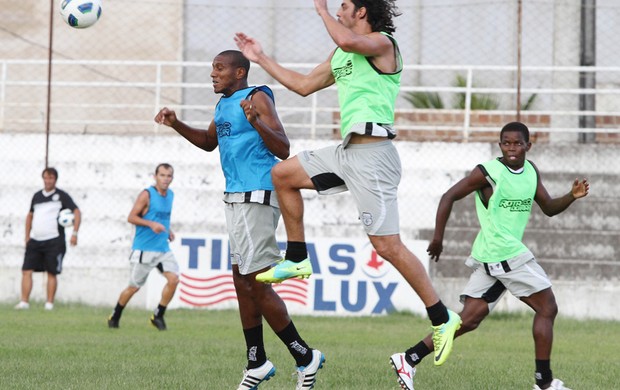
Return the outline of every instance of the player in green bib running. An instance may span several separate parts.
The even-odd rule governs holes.
[[[437,262],[443,249],[442,244],[446,225],[455,202],[475,192],[475,202],[480,229],[466,263],[473,271],[461,297],[463,308],[460,314],[463,322],[455,337],[475,330],[507,290],[534,310],[533,333],[535,348],[535,389],[568,390],[559,379],[553,379],[550,363],[553,335],[553,325],[558,309],[552,289],[550,280],[529,249],[523,244],[522,238],[535,201],[547,216],[553,216],[566,210],[575,200],[586,196],[590,188],[587,180],[573,182],[571,191],[560,197],[552,198],[543,184],[536,166],[525,158],[531,146],[528,127],[520,122],[512,122],[505,125],[500,132],[500,146],[502,157],[480,164],[465,178],[459,181],[442,196],[436,216],[436,225],[433,239],[428,248],[429,255]],[[399,356],[404,368],[398,378],[411,384],[407,389],[412,389],[416,366],[432,350],[431,336],[427,337]]]
[[[433,339],[436,365],[443,364],[451,352],[454,334],[460,325],[460,316],[446,308],[438,296],[422,263],[403,243],[400,238],[397,193],[402,171],[399,155],[391,140],[397,135],[393,126],[395,101],[400,87],[402,60],[397,42],[392,35],[396,30],[392,19],[400,14],[392,0],[343,0],[335,18],[330,14],[325,0],[314,0],[315,9],[337,47],[326,60],[306,75],[283,67],[264,53],[260,44],[254,39],[238,32],[234,38],[239,48],[247,58],[258,64],[268,73],[287,88],[303,96],[310,94],[336,84],[340,108],[342,144],[305,152],[273,166],[272,174],[287,235],[287,247],[284,259],[268,271],[257,275],[256,280],[268,283],[277,283],[290,278],[308,278],[312,273],[312,265],[307,252],[303,221],[304,207],[300,189],[314,189],[320,194],[327,195],[349,190],[358,209],[358,216],[371,243],[379,256],[390,262],[402,275],[423,302],[433,326]]]

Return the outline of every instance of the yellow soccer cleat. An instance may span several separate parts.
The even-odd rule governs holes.
[[[305,259],[299,263],[283,259],[277,263],[274,267],[265,272],[257,274],[256,279],[257,281],[265,283],[280,283],[285,280],[295,278],[305,279],[309,278],[313,271],[311,263],[309,259]]]
[[[433,331],[432,337],[434,348],[434,364],[437,366],[441,365],[446,361],[450,354],[452,349],[455,333],[460,327],[462,322],[460,316],[456,313],[448,309],[449,318],[448,322],[440,325],[432,327]]]

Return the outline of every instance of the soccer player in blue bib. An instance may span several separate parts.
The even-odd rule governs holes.
[[[108,319],[108,327],[117,329],[123,310],[133,296],[146,282],[149,274],[156,267],[166,279],[166,284],[163,289],[160,301],[158,305],[150,319],[151,324],[161,331],[166,330],[167,326],[164,320],[164,316],[167,306],[174,296],[179,280],[179,266],[169,246],[169,241],[173,241],[175,237],[170,225],[174,193],[169,187],[173,179],[174,170],[170,164],[162,163],[157,166],[155,172],[155,185],[145,189],[140,193],[129,214],[127,221],[135,225],[135,234],[130,257],[130,278],[128,287],[122,291],[112,314]]]
[[[226,186],[223,197],[228,228],[233,277],[247,349],[247,365],[238,389],[255,389],[262,382],[271,378],[276,372],[274,365],[267,359],[263,339],[262,318],[266,320],[272,329],[287,347],[296,362],[297,370],[297,389],[312,389],[315,383],[317,370],[321,368],[325,359],[320,351],[309,347],[296,330],[283,301],[270,285],[256,281],[256,275],[269,269],[270,265],[281,258],[275,235],[280,213],[278,202],[271,179],[271,169],[279,160],[288,158],[290,144],[275,109],[273,92],[267,86],[251,87],[247,80],[250,64],[240,51],[228,50],[217,55],[213,61],[212,77],[214,92],[223,95],[217,105],[214,118],[206,131],[191,127],[179,120],[173,110],[164,107],[155,118],[156,122],[171,127],[197,147],[209,152],[219,147],[221,165],[226,181]]]

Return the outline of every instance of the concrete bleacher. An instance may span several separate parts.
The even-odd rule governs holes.
[[[161,133],[150,136],[126,136],[56,135],[51,140],[50,165],[56,166],[60,173],[58,187],[67,190],[74,198],[84,215],[78,246],[68,250],[64,271],[60,279],[58,301],[111,306],[127,281],[127,259],[134,229],[126,221],[127,215],[140,190],[151,183],[153,170],[157,162],[169,162],[175,167],[173,225],[176,232],[206,232],[224,235],[226,231],[221,197],[224,186],[217,153],[205,153],[179,137]],[[620,229],[619,188],[620,168],[616,163],[616,147],[607,145],[535,145],[528,157],[538,165],[547,188],[553,197],[568,192],[573,178],[586,176],[591,184],[590,196],[573,204],[565,213],[551,218],[542,215],[536,206],[524,239],[555,282],[554,287],[563,314],[580,317],[620,319],[620,313],[612,312],[613,296],[618,294]],[[498,155],[497,144],[415,143],[399,142],[398,146],[403,166],[403,176],[399,192],[402,239],[430,239],[437,205],[441,194],[477,164]],[[12,135],[0,134],[0,147],[7,174],[4,186],[0,187],[0,234],[3,249],[0,253],[0,302],[16,302],[18,297],[24,246],[24,220],[33,193],[41,188],[40,174],[44,163],[45,138],[41,135],[27,134]],[[447,230],[441,262],[431,264],[430,272],[439,293],[449,306],[458,308],[458,295],[467,278],[468,270],[462,263],[468,254],[477,229],[473,199],[469,198],[457,203]],[[355,207],[348,194],[323,197],[304,191],[307,237],[363,237],[363,231],[356,218]],[[321,147],[334,141],[293,140],[291,153]],[[35,277],[34,300],[43,300],[43,274]],[[524,305],[508,300],[497,308],[505,310],[524,310]],[[146,298],[140,292],[130,304],[144,307]],[[284,239],[283,227],[281,223],[277,234]]]

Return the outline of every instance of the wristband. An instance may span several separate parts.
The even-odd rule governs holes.
[[[74,231],[72,232],[72,236],[77,237],[78,236],[78,232]]]

